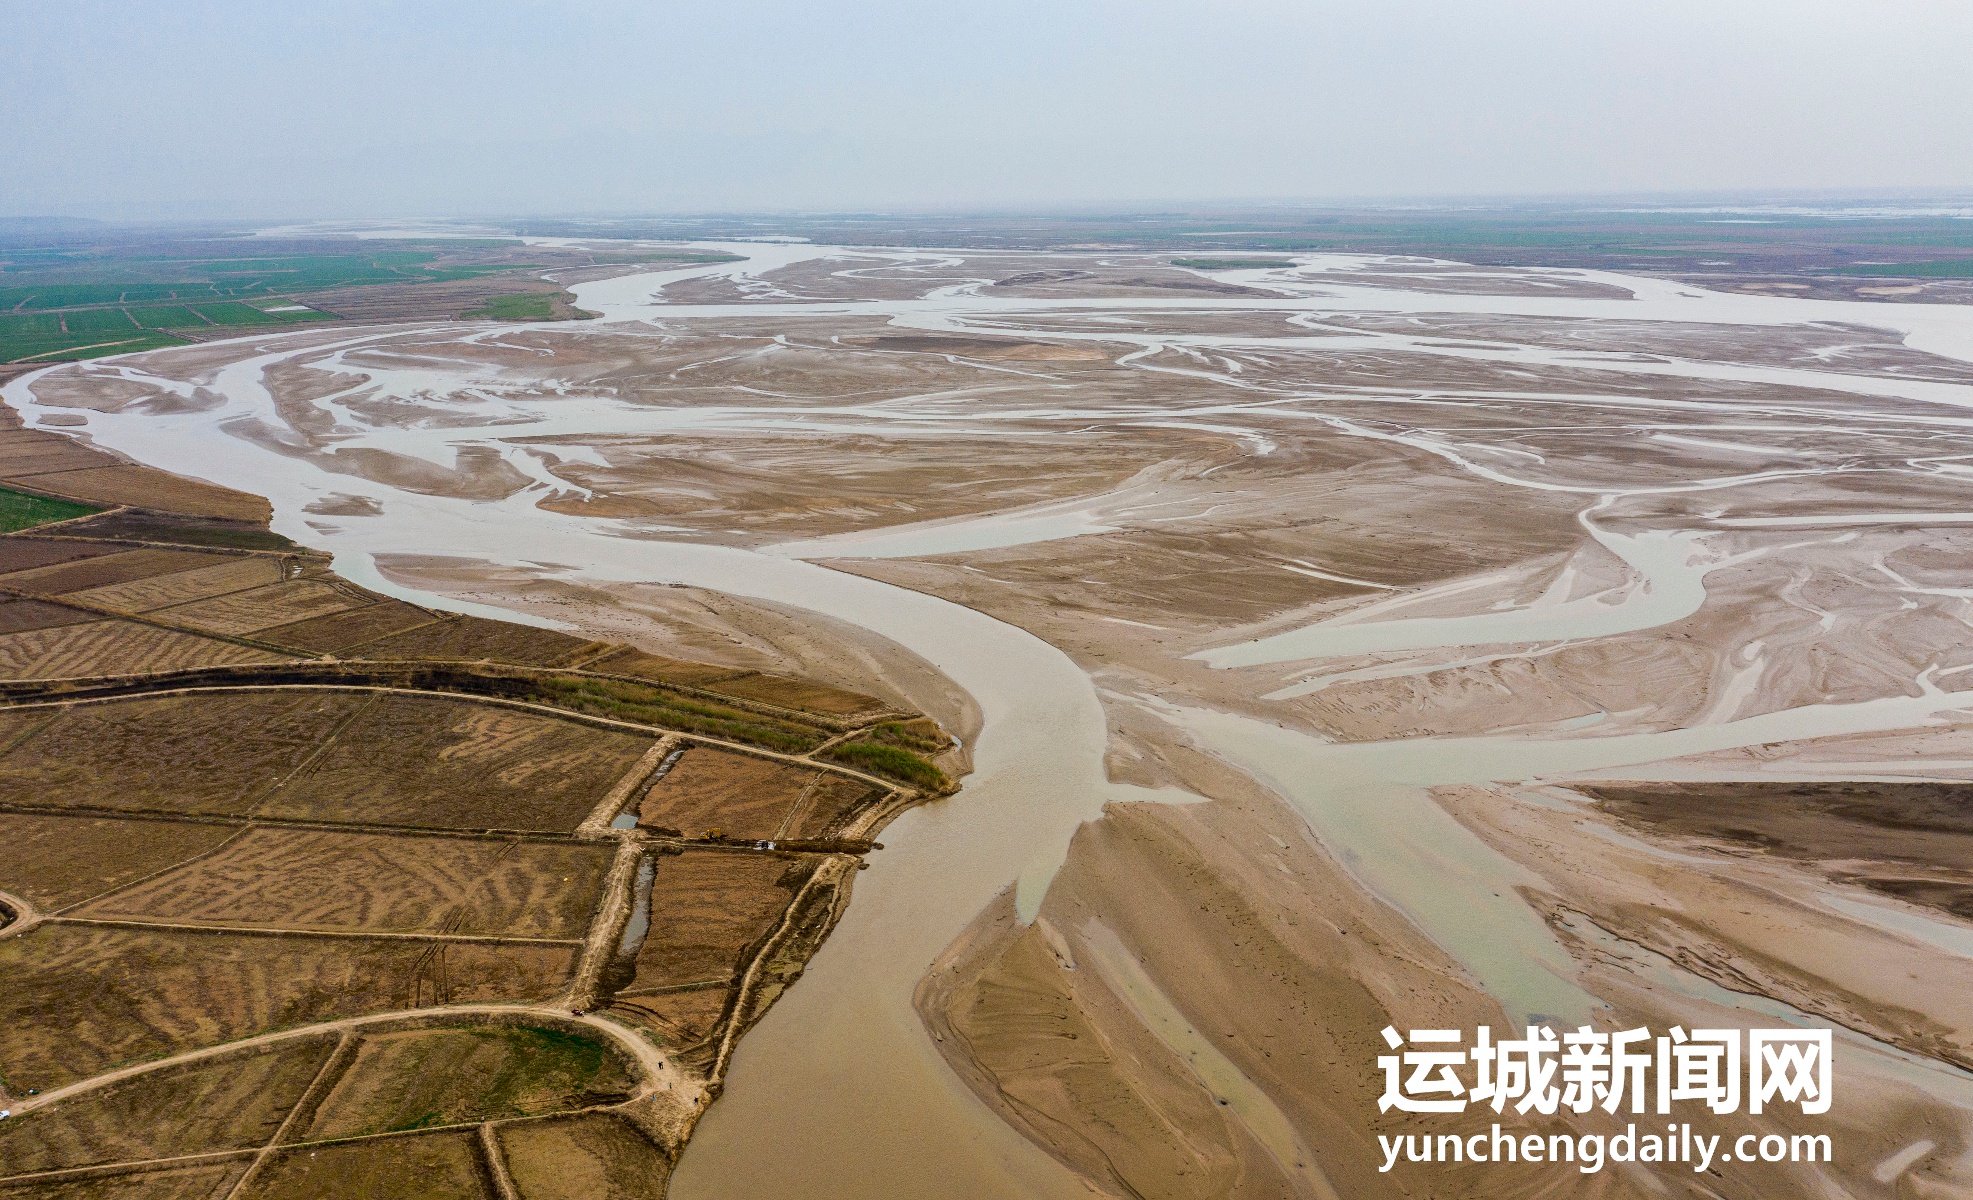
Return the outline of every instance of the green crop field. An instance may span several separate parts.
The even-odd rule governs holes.
[[[199,327],[207,325],[191,308],[182,305],[149,307],[129,310],[131,315],[142,328],[153,329]]]
[[[53,314],[29,314],[9,313],[0,315],[0,339],[48,336],[62,336],[60,317]]]
[[[81,359],[133,352],[183,344],[181,339],[163,333],[127,328],[124,332],[16,333],[0,329],[0,362],[26,361],[47,358]]]
[[[478,309],[460,314],[466,318],[477,318],[507,320],[548,320],[553,318],[553,297],[546,293],[526,293],[522,294],[488,297]]]
[[[193,311],[215,325],[254,324],[265,324],[280,320],[278,316],[270,316],[259,309],[240,302],[229,302],[218,304],[199,305]]]
[[[56,521],[67,520],[104,511],[100,508],[71,501],[56,499],[0,488],[0,532],[8,533]]]
[[[120,308],[70,310],[58,314],[69,333],[112,333],[134,335],[139,328],[136,322]]]

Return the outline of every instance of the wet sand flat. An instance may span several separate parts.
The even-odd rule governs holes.
[[[1669,279],[1315,254],[1262,266],[1186,269],[1157,256],[1005,255],[748,244],[742,261],[618,275],[574,285],[588,327],[321,331],[60,368],[7,386],[21,410],[85,416],[90,437],[154,463],[271,498],[279,532],[334,550],[346,576],[402,601],[566,624],[578,638],[662,610],[742,673],[800,657],[815,630],[850,628],[880,646],[829,682],[875,695],[901,678],[962,693],[979,718],[962,791],[895,822],[834,936],[735,1054],[731,1075],[670,1182],[676,1197],[1161,1194],[1372,1195],[1476,1187],[1479,1175],[1378,1173],[1373,1069],[1377,1030],[1552,1019],[1755,1026],[1791,1015],[1840,1027],[1859,1103],[1835,1125],[1847,1150],[1832,1166],[1730,1167],[1727,1189],[1923,1193],[1973,1185],[1955,1150],[1900,1155],[1921,1123],[1946,1147],[1973,1141],[1962,975],[1972,961],[1952,785],[1973,775],[1964,630],[1970,611],[1961,457],[1973,452],[1973,308],[1719,293]],[[1483,1180],[1489,1195],[1541,1194],[1555,1175],[1503,1172]],[[137,402],[195,382],[222,402],[199,412]],[[1606,1173],[1595,1193],[1647,1194],[1646,1181]],[[1745,1116],[1713,1123],[1731,1135],[1785,1128]]]

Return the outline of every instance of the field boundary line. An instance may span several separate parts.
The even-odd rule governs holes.
[[[308,819],[177,812],[158,809],[123,809],[86,805],[39,805],[0,800],[0,813],[7,813],[81,819],[110,819],[233,826],[249,825],[269,829],[300,829],[331,833],[348,833],[375,836],[423,837],[526,843],[532,845],[567,845],[577,840],[567,833],[539,830],[503,829],[465,829],[430,826],[393,825],[378,823],[342,823]]]
[[[125,621],[187,636],[229,644],[279,656],[292,661],[322,660],[323,655],[258,641],[244,636],[226,634],[152,618],[147,614],[127,612],[68,598],[30,593],[0,584],[0,596],[12,599],[52,603],[107,619]],[[73,678],[82,679],[106,678],[101,676],[82,676]],[[162,577],[150,576],[143,579]]]
[[[501,1003],[473,1003],[396,1010],[337,1019],[268,1032],[186,1051],[105,1072],[21,1101],[15,1108],[15,1116],[151,1072],[292,1040],[356,1030],[373,1025],[407,1022],[443,1029],[458,1019],[485,1016],[513,1016],[565,1025],[576,1024],[603,1034],[624,1054],[639,1065],[646,1077],[632,1101],[653,1096],[662,1087],[684,1097],[704,1091],[704,1084],[670,1065],[660,1050],[623,1024],[586,1013],[580,1016],[545,1004]],[[254,1153],[253,1148],[226,1153]]]
[[[579,838],[599,838],[607,835],[614,820],[638,787],[651,778],[679,743],[676,734],[667,734],[657,740],[604,796],[593,810],[576,828],[575,836]]]
[[[247,1147],[231,1150],[211,1151],[188,1155],[136,1160],[125,1160],[16,1175],[0,1176],[0,1184],[9,1185],[40,1182],[54,1183],[112,1178],[170,1168],[175,1165],[214,1162],[250,1156],[259,1152],[256,1148]]]
[[[915,795],[916,789],[842,765],[703,734],[605,717],[532,702],[479,694],[353,682],[341,683],[325,681],[320,683],[249,683],[195,684],[109,696],[48,697],[9,703],[0,699],[0,711],[63,705],[107,704],[136,699],[214,692],[303,690],[327,690],[403,694],[507,707],[607,729],[629,731],[648,736],[672,735],[684,740],[806,766],[860,780],[886,791],[903,790]],[[84,677],[60,680],[31,682],[93,682],[119,679],[141,679],[141,676]]]
[[[635,905],[633,893],[636,875],[649,851],[635,839],[625,838],[620,840],[595,911],[564,998],[566,1006],[572,1010],[584,1010],[594,1007],[603,972],[607,967]]]
[[[179,868],[217,853],[253,829],[252,822],[241,825],[230,834],[211,847],[123,884],[115,886],[52,911],[50,917],[58,917],[70,911],[150,881]]]
[[[161,929],[197,933],[281,937],[312,937],[349,940],[384,940],[447,943],[504,944],[573,947],[585,945],[582,939],[444,933],[333,931],[259,926],[210,925],[186,922],[172,922],[137,919],[70,916],[47,916],[42,923],[99,927]]]
[[[226,1193],[225,1200],[230,1200],[242,1194],[304,1111],[310,1121],[346,1071],[363,1039],[351,1031],[345,1029],[302,1093],[290,1108],[266,1143],[259,1147],[249,1165]]]
[[[716,1083],[722,1080],[739,1036],[735,1028],[742,1023],[766,965],[790,934],[797,918],[810,894],[823,886],[838,887],[841,881],[834,877],[849,874],[838,862],[857,861],[850,855],[819,866],[790,901],[775,929],[738,979],[730,1019],[721,1035],[720,1046],[708,1076]],[[825,884],[824,876],[832,876]]]
[[[495,1191],[500,1200],[524,1200],[511,1176],[492,1121],[479,1124],[479,1136],[477,1140]]]

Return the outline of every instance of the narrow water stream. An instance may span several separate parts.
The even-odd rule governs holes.
[[[955,604],[783,555],[652,539],[648,531],[538,509],[546,483],[496,503],[420,493],[333,470],[333,457],[301,457],[282,447],[291,430],[264,382],[267,369],[321,345],[321,334],[259,340],[268,349],[225,366],[209,386],[219,404],[194,410],[88,414],[88,435],[141,461],[269,497],[278,532],[333,551],[342,574],[388,595],[511,619],[515,614],[406,589],[378,572],[380,554],[454,556],[602,587],[681,584],[784,605],[866,628],[921,656],[974,698],[984,718],[972,775],[958,797],[907,813],[889,828],[842,924],[791,991],[740,1045],[724,1097],[705,1119],[672,1184],[678,1200],[797,1196],[1086,1197],[1069,1173],[994,1116],[946,1067],[911,1009],[911,992],[930,962],[1010,883],[1024,917],[1032,915],[1076,828],[1113,800],[1189,799],[1107,782],[1105,716],[1090,678],[1062,652],[1028,632]],[[1409,915],[1517,1012],[1572,1017],[1588,1004],[1553,939],[1512,892],[1517,873],[1432,804],[1422,790],[1437,783],[1516,779],[1804,736],[1910,725],[1973,699],[1929,687],[1921,697],[1802,709],[1688,730],[1628,737],[1436,739],[1341,747],[1253,719],[1180,708],[1170,715],[1198,740],[1283,793],[1367,886]],[[715,316],[817,316],[853,311],[913,329],[1017,331],[1023,314],[1078,310],[1478,312],[1766,325],[1869,317],[1908,330],[1911,342],[1973,358],[1973,312],[1753,298],[1707,299],[1637,280],[1638,301],[1425,295],[1323,282],[1282,300],[997,300],[953,287],[914,301],[665,305],[655,292],[688,277],[749,279],[782,264],[837,253],[825,247],[743,246],[751,261],[635,275],[576,286],[578,304],[616,322]],[[1468,629],[1390,621],[1335,622],[1219,653],[1214,665],[1354,651],[1366,637],[1385,645],[1454,645],[1512,636],[1563,637],[1554,621],[1593,629],[1641,628],[1698,605],[1708,562],[1685,534],[1606,542],[1641,578],[1629,591],[1525,614],[1490,614]],[[447,464],[464,445],[523,455],[502,438],[756,420],[800,423],[800,410],[752,414],[640,408],[602,398],[550,397],[528,403],[479,397],[461,409],[483,421],[364,426],[359,443]],[[1937,405],[1948,422],[1973,405],[1973,386],[1877,377],[1861,381],[1777,368],[1648,363],[1532,349],[1450,350],[1416,349],[1700,378],[1819,383]],[[1056,536],[1090,514],[1068,504],[1024,526],[1002,521],[980,545]],[[365,498],[379,513],[311,527],[303,510],[333,494]],[[1273,344],[1267,339],[1057,333],[1048,337],[1219,345]],[[32,375],[5,387],[7,403],[36,415]],[[190,393],[132,364],[110,364],[127,377]],[[348,426],[359,418],[329,401],[317,407]],[[348,347],[402,335],[392,330],[345,338]],[[870,549],[904,553],[916,542],[871,540]],[[529,333],[583,337],[583,328],[531,327]],[[872,250],[871,256],[910,261],[930,253]],[[1364,335],[1364,346],[1394,346],[1392,338]],[[461,339],[499,335],[461,327]]]

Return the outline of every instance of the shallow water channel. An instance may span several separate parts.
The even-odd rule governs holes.
[[[974,698],[983,718],[972,775],[958,797],[903,814],[885,833],[842,924],[791,990],[739,1047],[726,1088],[684,1156],[671,1193],[682,1200],[795,1196],[1086,1197],[1081,1183],[995,1116],[946,1067],[910,1006],[913,989],[930,963],[999,893],[1016,886],[1021,914],[1031,917],[1076,828],[1114,800],[1191,800],[1106,780],[1107,721],[1091,678],[1060,650],[1024,630],[944,600],[781,555],[636,536],[623,524],[542,511],[537,488],[496,503],[414,492],[325,467],[279,448],[286,420],[264,383],[267,369],[325,343],[320,331],[297,339],[263,338],[208,385],[219,404],[87,416],[89,437],[141,461],[269,497],[279,532],[335,552],[337,570],[362,585],[420,602],[514,619],[514,613],[417,592],[382,577],[377,555],[460,557],[609,589],[680,583],[808,611],[874,632],[921,656]],[[1805,709],[1667,733],[1624,737],[1428,739],[1344,747],[1247,717],[1173,706],[1168,717],[1204,746],[1283,794],[1364,885],[1409,915],[1515,1012],[1578,1020],[1593,1002],[1571,979],[1566,954],[1513,890],[1521,875],[1428,799],[1433,784],[1511,780],[1804,736],[1912,725],[1973,698],[1931,689],[1919,697]],[[1325,284],[1320,297],[1270,301],[991,301],[960,288],[915,301],[666,306],[652,295],[674,279],[749,275],[833,252],[823,247],[737,246],[751,261],[637,275],[575,286],[579,304],[614,321],[867,312],[915,329],[962,330],[989,314],[997,330],[1014,332],[1023,312],[1070,308],[1482,311],[1766,324],[1852,318],[1851,308],[1904,320],[1916,340],[1973,353],[1973,314],[1885,313],[1903,307],[1737,298],[1716,305],[1652,283],[1633,301],[1423,295]],[[1698,606],[1706,564],[1685,534],[1607,542],[1641,577],[1630,591],[1532,612],[1414,622],[1357,618],[1215,652],[1214,666],[1310,657],[1373,646],[1449,646],[1526,635],[1552,639],[1646,626]],[[443,462],[458,448],[554,428],[581,431],[722,418],[573,398],[498,409],[486,424],[367,425],[360,443]],[[1973,387],[1873,377],[1860,390],[1973,408]],[[338,493],[371,500],[379,513],[311,527],[303,510]],[[938,532],[955,545],[1007,545],[1008,521]],[[1060,536],[1060,523],[1090,520],[1066,504],[1013,535]],[[6,401],[34,416],[33,376],[7,386]],[[1719,376],[1788,379],[1812,372],[1720,367]],[[945,541],[871,540],[873,552],[908,553]],[[403,334],[395,329],[348,337],[350,347]],[[158,377],[131,363],[119,369],[137,381]]]

